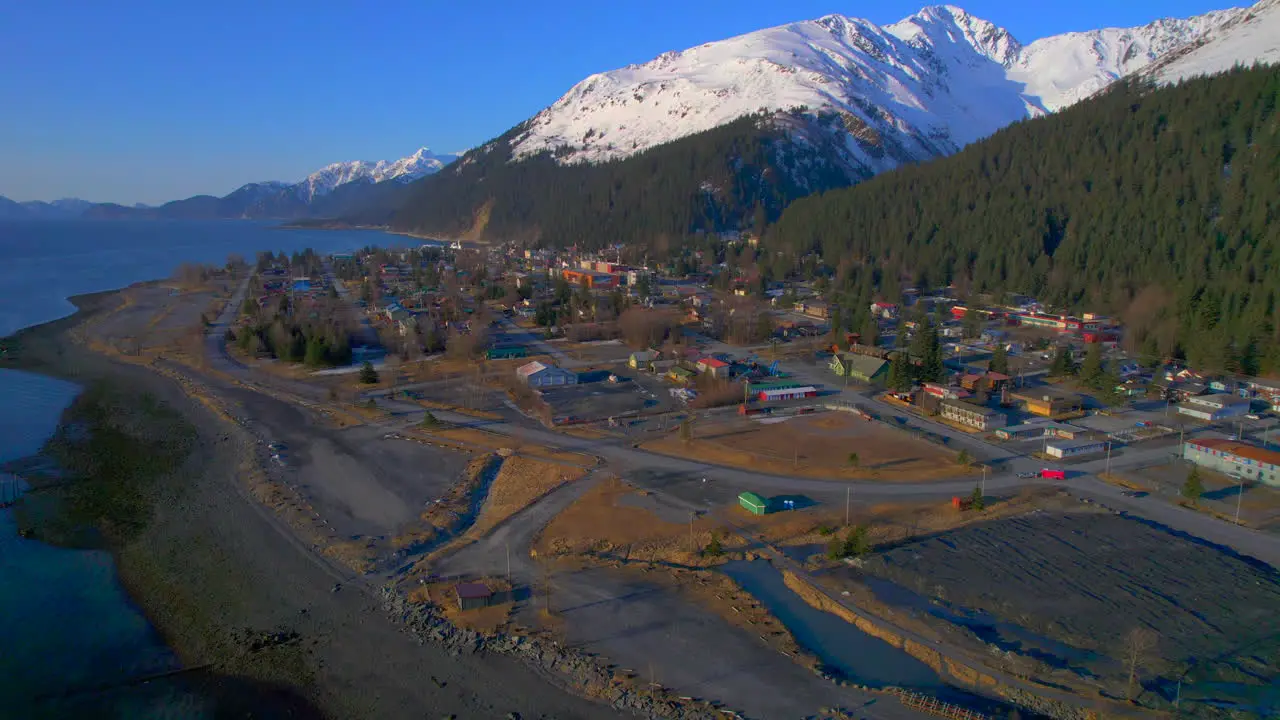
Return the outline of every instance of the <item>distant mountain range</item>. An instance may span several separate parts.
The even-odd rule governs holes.
[[[393,161],[356,161],[333,163],[294,183],[272,181],[246,184],[224,197],[201,195],[156,206],[137,205],[127,206],[111,203],[94,203],[74,198],[45,202],[36,201],[16,202],[0,196],[0,218],[47,219],[173,219],[196,220],[223,219],[294,219],[343,215],[354,208],[364,208],[395,199],[405,184],[438,171],[456,159],[456,155],[438,155],[423,147],[410,156]]]

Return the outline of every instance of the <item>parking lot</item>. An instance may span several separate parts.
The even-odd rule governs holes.
[[[614,374],[618,382],[612,382],[607,379],[611,373],[607,371],[583,373],[578,384],[541,390],[543,400],[551,406],[555,418],[571,418],[576,421],[591,422],[632,415],[660,412],[676,409],[676,403],[667,386],[658,378],[633,371],[628,373],[618,368]]]

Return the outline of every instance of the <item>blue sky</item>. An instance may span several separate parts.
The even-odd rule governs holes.
[[[76,196],[95,201],[155,203],[201,193],[224,194],[248,181],[273,179],[294,181],[330,161],[403,157],[422,145],[442,153],[478,145],[543,108],[588,74],[648,60],[660,53],[787,22],[838,12],[886,24],[916,12],[923,1],[834,2],[827,0],[591,0],[455,2],[433,0],[377,2],[241,2],[0,0],[0,157],[0,195],[22,200]],[[953,3],[1007,28],[1022,42],[1065,31],[1142,24],[1162,16],[1187,16],[1230,5],[1229,0],[1080,0],[1046,3],[1023,0],[977,0]]]

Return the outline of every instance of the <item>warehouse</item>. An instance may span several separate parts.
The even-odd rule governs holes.
[[[792,388],[783,388],[764,390],[759,393],[757,397],[762,402],[781,401],[817,397],[817,389],[812,386],[801,386]]]
[[[1265,449],[1243,442],[1221,439],[1200,439],[1185,442],[1183,446],[1183,459],[1205,468],[1222,473],[1234,478],[1257,480],[1270,486],[1280,486],[1280,452]]]
[[[1178,413],[1208,422],[1213,422],[1224,419],[1243,416],[1249,412],[1251,403],[1249,399],[1230,394],[1213,394],[1189,397],[1178,405]]]
[[[555,366],[535,361],[526,364],[517,369],[517,375],[531,387],[546,387],[578,384],[577,374]]]
[[[994,409],[957,399],[944,399],[939,402],[940,414],[943,418],[960,425],[982,431],[986,431],[1001,427],[1007,424],[1007,417],[1002,413]]]
[[[1102,441],[1090,440],[1057,440],[1046,443],[1045,452],[1050,457],[1064,459],[1103,452],[1106,447],[1106,443]]]
[[[1039,439],[1047,436],[1070,440],[1089,432],[1083,428],[1068,424],[1039,421],[1019,425],[1000,428],[995,433],[997,437],[1003,440],[1022,440]]]

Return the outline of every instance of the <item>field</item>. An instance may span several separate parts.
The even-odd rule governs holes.
[[[709,543],[713,531],[719,530],[719,524],[705,516],[695,519],[691,526],[685,513],[678,522],[669,512],[656,512],[649,507],[651,496],[614,477],[599,484],[553,519],[538,537],[534,548],[539,556],[591,555],[602,559],[649,562],[676,562],[689,565],[706,564],[706,560],[694,551],[694,543],[700,548]],[[719,533],[722,544],[731,545],[733,540]]]
[[[777,474],[825,478],[833,477],[890,480],[921,480],[956,477],[974,471],[955,464],[955,455],[906,433],[842,413],[831,412],[791,418],[783,422],[763,423],[739,418],[694,429],[693,439],[687,443],[674,436],[644,444],[645,449],[726,466]],[[849,461],[852,453],[857,455],[856,464]]]
[[[512,457],[504,460],[500,470],[492,481],[476,522],[467,532],[467,536],[481,536],[512,515],[561,485],[581,478],[586,472],[577,466],[571,467],[519,457]]]
[[[1205,491],[1196,506],[1199,510],[1233,521],[1238,506],[1241,523],[1267,532],[1280,533],[1280,489],[1258,484],[1246,485],[1241,496],[1239,483],[1225,475],[1201,468],[1199,474]],[[1189,472],[1189,466],[1181,461],[1146,467],[1116,475],[1117,483],[1156,494],[1175,502],[1182,500],[1179,494]]]
[[[893,584],[879,584],[877,594],[886,601],[922,610],[936,626],[951,624],[971,630],[987,643],[1010,653],[1031,655],[1048,670],[1068,670],[1103,693],[1123,697],[1127,678],[1126,637],[1138,627],[1155,639],[1138,660],[1142,703],[1156,706],[1171,699],[1168,684],[1186,669],[1184,696],[1197,683],[1228,681],[1245,685],[1274,683],[1280,651],[1280,575],[1273,569],[1141,521],[1103,513],[1039,512],[1011,519],[979,524],[901,544],[868,560],[864,571]],[[1219,687],[1219,694],[1229,697],[1233,691]]]

